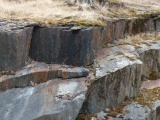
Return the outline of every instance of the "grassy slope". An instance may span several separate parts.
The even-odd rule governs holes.
[[[101,6],[95,3],[92,7],[88,5],[84,4],[72,4],[71,2],[67,2],[70,0],[28,0],[27,2],[23,2],[19,3],[10,0],[10,2],[6,0],[0,0],[0,9],[1,13],[0,15],[0,19],[4,19],[9,20],[7,19],[22,20],[29,20],[41,22],[47,24],[55,24],[59,23],[62,24],[73,23],[91,25],[104,25],[105,21],[110,18],[120,18],[137,17],[141,16],[143,14],[155,12],[159,12],[160,10],[160,0],[113,0],[109,0],[110,3],[115,3],[113,4],[117,7]]]

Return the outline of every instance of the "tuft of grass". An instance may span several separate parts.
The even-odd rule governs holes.
[[[119,51],[114,54],[116,55],[124,55],[124,53]]]
[[[132,45],[137,49],[142,47],[138,46],[141,44],[147,44],[145,45],[150,46],[152,45],[145,41],[148,40],[152,40],[152,42],[150,42],[156,44],[156,41],[159,40],[160,40],[160,36],[153,33],[142,33],[144,34],[139,34],[132,37],[128,36],[130,37],[128,37],[123,41],[118,43],[118,45],[124,45],[129,44],[127,45]]]
[[[140,92],[140,93],[137,98],[136,97],[134,101],[139,103],[140,104],[145,106],[146,104],[148,107],[152,107],[154,102],[157,100],[160,100],[160,88],[158,87],[159,88],[149,89],[143,88]]]
[[[118,3],[118,1],[116,0],[108,0],[109,3]]]
[[[131,57],[127,56],[124,56],[131,61],[135,61],[135,59]]]
[[[149,80],[154,80],[158,79],[159,73],[156,71],[152,71],[149,75]]]
[[[136,49],[138,49],[142,48],[142,47],[138,45],[134,45],[135,50]]]

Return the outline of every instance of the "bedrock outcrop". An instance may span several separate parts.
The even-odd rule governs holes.
[[[33,27],[33,23],[23,22],[4,21],[0,21],[0,71],[11,71],[11,70],[15,71],[19,69],[20,68],[25,65],[25,62],[27,62],[28,54],[29,51],[32,34]]]
[[[85,68],[79,67],[72,67],[65,65],[65,67],[64,67],[61,65],[53,64],[55,65],[50,65],[43,63],[35,62],[35,61],[30,64],[24,67],[19,70],[13,75],[4,75],[0,77],[0,92],[5,91],[9,89],[16,88],[21,88],[29,86],[34,86],[38,84],[46,82],[53,79],[60,78],[63,80],[66,79],[76,78],[87,77],[89,73],[89,70]]]
[[[1,99],[0,105],[1,109],[0,110],[0,116],[1,120],[34,120],[65,120],[74,120],[77,116],[84,100],[85,98],[85,91],[86,87],[85,84],[85,80],[80,78],[75,79],[66,80],[56,79],[46,82],[38,85],[34,87],[21,88],[11,89],[4,92],[0,93],[0,101]]]
[[[160,49],[160,41],[156,40],[153,45],[153,40],[144,40],[147,42],[146,44],[142,43],[138,49],[133,45],[122,45],[112,46],[104,48],[99,51],[99,57],[95,58],[94,66],[90,73],[84,68],[74,67],[63,65],[64,69],[61,65],[48,65],[44,63],[40,63],[36,62],[27,66],[16,72],[16,75],[12,76],[2,76],[1,80],[3,79],[1,87],[7,83],[7,81],[15,81],[18,88],[10,87],[6,88],[0,92],[0,98],[1,101],[0,106],[5,109],[0,109],[0,116],[2,116],[2,120],[9,119],[7,120],[12,120],[12,118],[23,119],[35,119],[40,120],[46,119],[51,120],[49,119],[63,120],[61,119],[70,120],[74,120],[79,113],[96,113],[101,111],[108,107],[114,106],[124,101],[138,96],[143,74],[147,71],[143,70],[148,68],[150,72],[152,72],[152,68],[159,69],[159,67],[152,64],[151,58],[157,58],[152,60],[157,64],[155,65],[159,64],[158,58],[160,57],[158,53]],[[74,72],[68,79],[64,78],[58,74],[59,69],[61,72],[59,73],[66,72],[70,73]],[[148,55],[147,58],[150,62],[145,62],[144,56]],[[27,82],[28,84],[23,89],[22,82],[24,86]],[[81,71],[86,71],[86,73],[82,75]],[[147,67],[142,66],[145,63]],[[34,110],[37,112],[30,112]]]
[[[92,119],[97,120],[101,119],[102,120],[110,119],[108,120],[124,120],[122,119],[129,120],[159,120],[160,118],[159,111],[160,113],[160,100],[159,95],[160,85],[160,81],[159,79],[154,81],[152,80],[150,80],[144,81],[142,85],[140,91],[141,89],[141,94],[136,98],[134,100],[125,102],[118,105],[113,108],[105,108],[104,111],[102,111],[98,113],[93,116],[92,114],[90,117]]]
[[[134,98],[138,96],[140,87],[143,80],[145,76],[147,80],[148,79],[154,76],[156,80],[158,77],[159,79],[159,64],[160,54],[159,56],[160,48],[160,41],[158,40],[153,42],[152,40],[145,40],[146,44],[142,43],[140,44],[140,48],[136,49],[135,45],[120,45],[102,49],[99,53],[99,57],[95,60],[96,68],[96,79],[91,85],[88,89],[85,101],[84,100],[83,106],[80,113],[96,113],[104,109],[104,108],[114,106],[128,99],[130,99]],[[157,75],[153,76],[151,75],[154,71]]]
[[[138,96],[140,87],[143,80],[150,79],[154,80],[159,79],[160,63],[160,40],[146,40],[137,44],[119,44],[119,40],[124,41],[126,36],[130,35],[134,35],[141,32],[151,32],[155,31],[158,36],[159,25],[159,21],[151,19],[141,19],[139,20],[126,20],[108,21],[107,25],[103,28],[101,27],[67,26],[44,28],[31,23],[14,23],[12,27],[12,23],[1,23],[5,26],[10,26],[8,31],[3,26],[0,33],[5,33],[8,37],[2,37],[1,42],[8,39],[8,42],[3,45],[4,50],[8,45],[10,52],[15,54],[2,53],[0,64],[4,71],[15,71],[15,74],[9,75],[2,75],[0,78],[0,109],[0,115],[2,120],[9,120],[20,119],[33,120],[31,119],[42,120],[46,119],[50,120],[54,119],[59,120],[72,120],[76,119],[77,115],[80,114],[96,113],[101,111],[108,107],[115,106],[120,103],[134,98]],[[17,41],[13,49],[9,41]],[[15,24],[19,24],[14,29]],[[4,58],[9,60],[5,61]]]
[[[105,27],[88,27],[80,26],[74,27],[76,26],[64,27],[52,27],[48,28],[42,27],[35,27],[33,31],[33,35],[31,43],[30,56],[33,59],[37,61],[55,64],[64,64],[78,66],[83,66],[92,64],[97,55],[97,51],[101,49],[100,48],[109,43],[115,43],[118,39],[122,39],[129,35],[132,35],[143,32],[152,32],[159,29],[159,22],[155,25],[156,21],[152,19],[148,19],[142,18],[144,19],[126,19],[110,21],[107,22]]]

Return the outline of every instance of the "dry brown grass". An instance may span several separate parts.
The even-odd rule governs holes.
[[[160,89],[159,87],[152,89],[147,89],[145,88],[140,91],[140,93],[137,98],[136,97],[134,101],[139,103],[140,104],[145,106],[146,104],[148,107],[152,107],[155,101],[160,100]]]
[[[18,4],[15,2],[9,2],[5,0],[0,0],[0,9],[1,13],[0,15],[0,19],[5,19],[24,20],[30,20],[51,24],[59,23],[61,24],[66,23],[70,23],[74,22],[82,24],[83,23],[94,24],[94,23],[98,24],[102,24],[103,23],[102,20],[98,20],[102,18],[102,17],[99,13],[99,11],[93,10],[91,9],[89,5],[84,4],[80,6],[81,5],[68,5],[67,2],[62,0],[63,1],[56,0],[52,1],[52,0],[36,0],[24,2]]]
[[[151,9],[158,10],[160,9],[160,0],[117,0],[124,3],[125,3],[131,7],[131,6],[136,9],[138,9],[140,7]]]
[[[136,46],[143,44],[150,45],[145,41],[148,40],[152,40],[153,41],[152,44],[156,44],[156,41],[159,40],[160,40],[160,36],[158,34],[154,33],[141,33],[143,34],[139,34],[132,37],[128,37],[123,41],[118,43],[118,45],[126,45],[124,44],[133,45],[138,45]]]
[[[19,0],[22,2],[18,3],[13,1],[15,0],[6,1],[8,0],[0,0],[0,9],[1,13],[0,15],[0,19],[4,19],[9,20],[7,19],[22,20],[28,20],[41,22],[47,24],[66,24],[73,23],[89,25],[96,25],[100,26],[105,24],[106,19],[116,17],[121,18],[138,16],[145,13],[143,10],[143,12],[139,10],[139,6],[143,6],[148,7],[150,12],[155,12],[160,11],[158,5],[160,6],[160,4],[159,0],[152,0],[152,5],[150,1],[151,0],[146,0],[145,4],[144,5],[144,0],[141,3],[142,0],[109,0],[110,2],[114,2],[118,4],[120,3],[124,3],[128,7],[126,8],[111,8],[107,6],[101,6],[97,4],[93,6],[92,6],[85,4],[72,4],[68,1],[70,0],[28,0],[24,2],[26,0]],[[137,9],[133,8],[134,5],[134,7],[138,6]]]

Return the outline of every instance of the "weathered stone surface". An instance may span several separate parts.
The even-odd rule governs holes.
[[[137,103],[133,103],[129,105],[124,108],[125,109],[129,110],[129,113],[124,116],[124,119],[129,120],[129,119],[138,120],[138,119],[143,120],[159,120],[158,118],[159,114],[157,114],[160,106],[160,101],[156,101],[153,107],[151,108],[150,108],[147,106],[143,106]],[[114,118],[113,120],[115,120]]]
[[[34,120],[32,119],[39,120],[74,120],[79,112],[80,109],[85,98],[85,90],[86,92],[85,79],[83,78],[76,78],[78,79],[63,80],[63,81],[59,79],[55,79],[42,84],[37,85],[34,87],[30,87],[21,89],[21,88],[12,89],[2,93],[0,93],[0,115],[1,120]]]
[[[149,76],[153,71],[157,71],[157,76],[155,77],[159,78],[159,73],[158,71],[160,70],[159,65],[160,53],[159,55],[160,47],[160,42],[159,40],[155,41],[154,42],[150,40],[145,40],[146,43],[142,43],[140,48],[136,49],[135,45],[120,45],[113,47],[105,48],[99,51],[99,56],[95,61],[96,78],[95,82],[93,82],[89,88],[86,98],[86,99],[81,110],[81,113],[95,113],[100,111],[104,109],[105,108],[104,106],[108,107],[113,106],[127,99],[133,98],[137,96],[139,92],[140,86],[143,79],[144,74],[148,75]],[[149,73],[147,71],[148,69]]]
[[[152,19],[146,19],[140,18],[142,19],[122,19],[115,21],[108,21],[105,27],[103,28],[102,33],[102,37],[100,46],[104,46],[105,45],[108,43],[114,43],[116,40],[125,38],[127,36],[132,36],[132,35],[144,32],[151,32],[155,31],[155,21]]]
[[[160,32],[160,20],[157,20],[156,23],[156,31]]]
[[[132,102],[132,103],[128,105],[123,108],[124,112],[126,110],[130,113],[126,113],[123,117],[123,118],[114,117],[108,116],[108,119],[111,120],[159,120],[159,115],[160,101],[156,101],[153,107],[149,108],[151,107],[141,105],[135,102]],[[108,114],[102,111],[103,112],[100,112],[104,114],[101,116],[97,116],[101,113],[98,113],[96,118],[92,117],[95,119],[93,120],[100,120],[98,119],[106,120],[102,118],[105,118],[107,115]]]
[[[11,70],[15,71],[21,67],[25,65],[25,63],[27,60],[29,50],[30,46],[30,43],[32,35],[32,31],[33,27],[26,27],[31,23],[19,22],[11,22],[1,21],[0,24],[0,70],[8,71]]]
[[[103,46],[107,44],[108,43],[109,43],[113,42],[114,38],[114,33],[115,25],[111,22],[107,22],[106,26],[103,28],[102,35],[102,39],[100,45],[101,46]]]
[[[33,34],[32,43],[31,41],[30,57],[35,60],[48,63],[65,64],[77,66],[82,66],[92,64],[97,54],[97,51],[102,47],[108,43],[111,43],[116,41],[116,40],[125,38],[126,36],[148,31],[150,32],[155,31],[155,27],[154,22],[152,19],[139,19],[131,20],[126,20],[108,21],[106,26],[104,27],[91,27],[83,28],[85,27],[80,27],[80,29],[72,29],[77,27],[53,27],[49,28],[39,27],[35,27]]]
[[[67,79],[72,78],[77,78],[84,77],[88,76],[89,72],[89,70],[85,68],[80,68],[76,67],[72,68],[69,68],[69,66],[65,66],[65,68],[64,68],[60,65],[55,65],[57,64],[52,65],[48,65],[44,63],[40,63],[36,62],[32,64],[30,64],[27,66],[22,68],[21,70],[17,71],[15,75],[5,75],[1,77],[0,78],[0,90],[1,92],[7,90],[7,89],[16,88],[20,88],[28,86],[34,86],[41,83],[46,82],[49,80],[57,78]]]
[[[143,62],[143,77],[147,79],[154,80],[158,79],[160,75],[159,74],[160,68],[159,64],[160,66],[160,50],[157,50],[156,49],[152,50],[146,51],[140,54],[140,60],[144,61]]]
[[[155,87],[160,87],[160,79],[156,80],[152,81],[154,80],[148,80],[142,83],[144,84],[141,85],[141,89],[145,88],[150,89],[157,88]]]
[[[159,75],[160,65],[159,67],[160,61],[160,42],[159,40],[155,41],[149,40],[145,40],[145,42],[140,45],[138,49],[134,46],[136,45],[131,46],[133,45],[122,45],[121,48],[123,48],[136,55],[138,59],[142,61],[143,62],[142,67],[142,78],[143,80],[147,79],[154,80],[159,78],[160,74]]]
[[[125,99],[129,99],[134,97],[138,95],[139,90],[141,82],[141,75],[142,71],[141,70],[141,66],[142,62],[140,60],[136,59],[132,61],[128,58],[122,55],[116,55],[112,53],[112,55],[110,56],[99,59],[98,59],[96,71],[96,80],[90,87],[88,91],[87,97],[83,105],[81,113],[94,113],[98,112],[102,110],[106,107],[113,106],[125,100]],[[133,54],[128,53],[128,56],[131,55],[136,58]],[[115,58],[113,61],[113,57]],[[105,51],[106,55],[107,56],[107,54]],[[112,49],[110,52],[112,51],[113,53]]]
[[[86,28],[76,31],[71,30],[70,27],[64,27],[46,28],[42,28],[36,27],[34,30],[31,44],[30,57],[37,61],[41,61],[49,63],[61,63],[70,65],[79,66],[90,64],[92,63],[95,55],[94,53],[93,44],[93,40],[98,41],[99,37],[99,35],[96,36],[98,37],[95,37],[96,35],[94,31],[100,31],[99,28]]]
[[[62,71],[62,73],[61,77],[64,79],[74,78],[79,77],[84,77],[88,76],[89,72],[89,70],[85,68],[80,68],[82,69],[78,68],[67,68],[69,69],[64,69],[60,70]]]
[[[135,21],[131,24],[133,24],[132,27],[133,27],[132,30],[133,34],[135,34],[148,31],[149,29],[150,31],[150,28],[154,27],[154,24],[150,24],[152,25],[146,23],[150,20],[148,19],[135,19]],[[155,31],[155,28],[154,29]]]
[[[160,105],[160,101],[157,101],[155,102],[153,107],[144,106],[137,103],[138,102],[133,102],[130,104],[126,106],[121,110],[126,111],[127,111],[129,112],[123,115],[125,116],[121,117],[118,117],[120,114],[117,114],[117,117],[112,116],[108,116],[108,112],[107,114],[106,111],[102,111],[93,115],[90,115],[90,119],[87,119],[87,115],[85,116],[84,114],[83,118],[86,118],[86,120],[106,120],[106,117],[109,120],[159,120],[159,115]],[[108,109],[109,111],[109,108],[105,109],[107,110]]]
[[[126,31],[127,21],[123,20],[119,20],[121,21],[116,21],[115,24],[115,33],[114,34],[115,40],[121,39],[125,38]]]
[[[55,27],[47,28],[35,27],[30,51],[30,55],[34,60],[41,61],[48,63],[58,63],[79,66],[94,64],[93,71],[94,76],[91,81],[91,76],[88,76],[89,70],[84,68],[61,65],[49,65],[42,63],[30,64],[16,72],[16,74],[12,76],[2,76],[0,79],[0,91],[4,91],[6,92],[0,93],[0,99],[3,103],[0,103],[1,108],[5,108],[7,112],[6,113],[0,108],[0,117],[2,113],[2,119],[11,119],[17,117],[17,119],[27,119],[27,118],[40,120],[47,119],[63,119],[65,118],[69,120],[75,119],[78,112],[83,113],[96,113],[107,107],[113,106],[128,99],[134,98],[138,95],[141,82],[143,77],[148,78],[154,77],[155,79],[159,78],[160,50],[160,41],[156,41],[148,40],[137,48],[133,45],[118,45],[114,47],[100,49],[103,47],[109,42],[114,43],[118,42],[117,40],[126,36],[136,34],[140,32],[151,31],[155,31],[154,20],[146,19],[141,21],[137,20],[134,21],[130,20],[123,21],[123,20],[111,22],[105,28],[95,27],[82,28],[64,27]],[[32,27],[26,26],[25,27],[11,30],[12,31],[16,31],[15,34],[18,35],[25,30],[31,31]],[[85,81],[92,83],[87,90]],[[35,107],[36,113],[29,112]],[[8,100],[10,95],[14,95],[12,99]],[[33,86],[35,87],[22,88],[27,86]],[[23,66],[19,65],[15,70]],[[16,114],[13,108],[19,112]],[[62,92],[57,92],[61,88]],[[53,81],[46,82],[51,79]],[[11,90],[5,91],[10,88]],[[155,72],[157,75],[153,75]],[[25,57],[25,62],[27,57]],[[11,89],[16,88],[18,89]]]
[[[154,80],[147,80],[149,81],[144,81],[141,87],[141,91],[144,88],[146,89],[142,92],[140,93],[144,95],[141,95],[146,97],[141,97],[137,100],[141,101],[141,103],[136,102],[137,98],[132,100],[133,101],[127,101],[118,105],[114,106],[110,108],[105,108],[104,110],[94,114],[83,114],[77,117],[80,118],[78,119],[83,118],[81,119],[86,118],[86,120],[107,120],[105,119],[114,120],[159,120],[160,116],[160,103],[159,96],[156,95],[159,95],[159,92],[158,92],[160,88],[159,86],[160,84],[160,80],[152,81]],[[150,95],[153,97],[148,97],[148,95]],[[146,91],[148,89],[152,91]],[[153,99],[148,99],[151,98]],[[150,93],[147,93],[148,92]],[[152,104],[154,105],[151,105]],[[87,117],[88,116],[90,117]]]
[[[124,119],[130,120],[129,119],[137,120],[141,119],[142,120],[159,120],[160,112],[160,100],[156,100],[152,101],[148,100],[148,101],[153,102],[153,105],[149,107],[150,106],[145,105],[145,106],[140,104],[136,102],[133,102],[125,107],[123,108],[129,111],[124,117]],[[151,81],[147,81],[143,82],[143,86],[142,84],[141,89],[145,88],[146,89],[157,89],[155,88],[160,89],[158,88],[159,86],[155,84],[159,84],[160,82],[159,80],[153,81],[153,80]],[[116,120],[115,118],[112,120]]]

